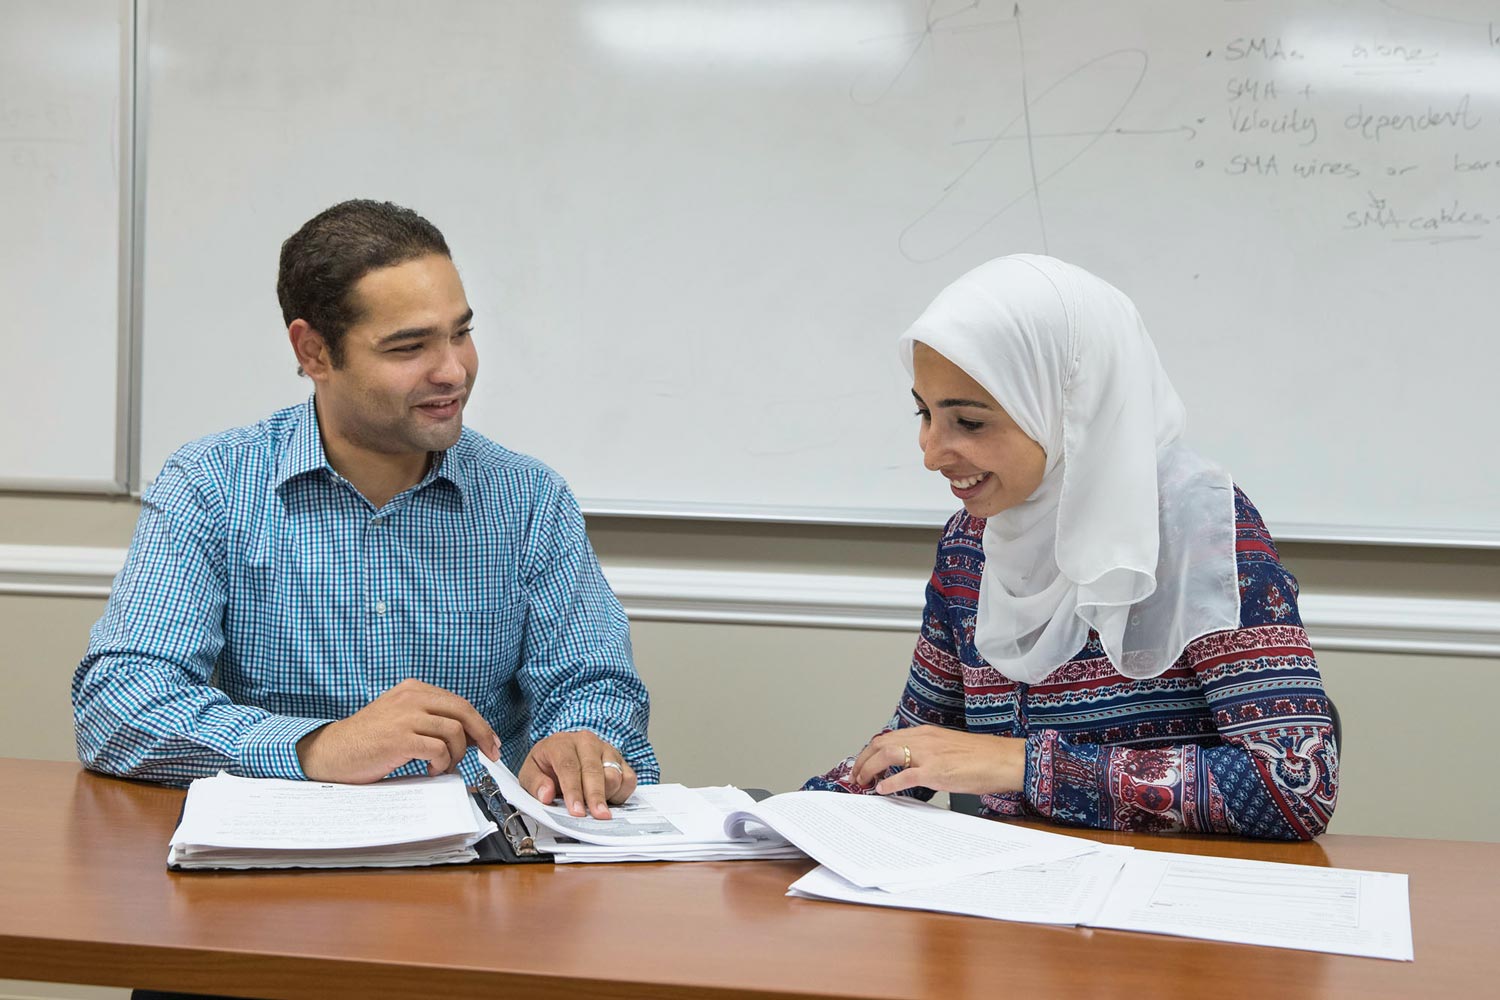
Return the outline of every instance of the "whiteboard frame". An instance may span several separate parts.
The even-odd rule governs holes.
[[[88,477],[0,477],[0,493],[74,493],[119,496],[139,492],[139,432],[140,280],[135,266],[140,250],[138,218],[143,189],[137,183],[137,171],[144,162],[144,147],[138,131],[138,86],[142,80],[144,34],[140,21],[145,0],[116,0],[121,30],[119,257],[117,285],[116,409],[113,478],[104,479]]]
[[[121,328],[117,362],[119,368],[118,381],[116,459],[116,483],[121,493],[137,495],[140,487],[141,421],[141,359],[143,339],[143,270],[140,265],[144,258],[146,116],[141,111],[146,105],[148,79],[146,47],[149,41],[147,0],[128,0],[126,65],[128,69],[124,90],[130,105],[122,135],[122,178],[127,186],[122,195],[120,299]]]
[[[887,508],[855,510],[746,505],[678,504],[580,498],[580,507],[586,516],[645,519],[674,519],[702,521],[891,528],[941,528],[959,507],[945,511]],[[1491,550],[1500,550],[1500,533],[1451,529],[1419,529],[1395,527],[1353,527],[1302,522],[1272,523],[1268,526],[1275,541],[1286,542]]]

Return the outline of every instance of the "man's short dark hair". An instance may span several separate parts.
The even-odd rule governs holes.
[[[282,244],[276,291],[287,326],[300,317],[327,342],[334,367],[343,364],[343,336],[349,327],[360,320],[362,314],[352,295],[355,284],[368,272],[432,254],[452,257],[442,234],[433,224],[412,210],[387,202],[359,199],[338,203],[312,218]]]

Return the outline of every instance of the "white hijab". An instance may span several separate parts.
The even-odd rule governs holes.
[[[1016,682],[1036,683],[1078,654],[1093,627],[1116,670],[1131,678],[1150,678],[1167,671],[1192,639],[1239,625],[1233,489],[1229,474],[1179,443],[1186,416],[1134,305],[1123,293],[1081,268],[1039,255],[1016,255],[985,262],[945,289],[900,340],[900,353],[910,373],[914,341],[926,344],[974,378],[1047,453],[1042,485],[1026,501],[989,519],[982,538],[985,556],[974,642],[986,661]]]

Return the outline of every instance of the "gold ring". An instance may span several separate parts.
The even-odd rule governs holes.
[[[902,768],[909,768],[911,765],[911,754],[909,746],[903,745],[902,749],[904,758]]]

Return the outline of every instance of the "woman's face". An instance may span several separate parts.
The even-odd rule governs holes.
[[[921,420],[919,439],[926,468],[944,474],[952,491],[972,516],[989,517],[1021,504],[1039,488],[1047,465],[1044,449],[1028,436],[982,386],[949,360],[919,341],[913,347],[914,395]]]

